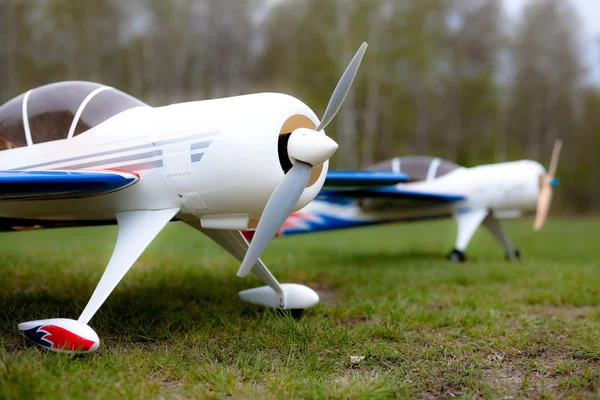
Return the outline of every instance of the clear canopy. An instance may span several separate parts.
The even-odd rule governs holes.
[[[375,164],[367,168],[367,170],[380,171],[402,172],[409,176],[409,181],[421,181],[425,180],[429,177],[436,178],[444,175],[460,167],[455,163],[437,158],[424,156],[408,156],[404,157],[398,157]]]
[[[116,115],[130,108],[146,106],[143,102],[114,88],[92,82],[76,81],[69,81],[50,84],[33,89],[12,99],[0,107],[0,150],[28,146],[27,130],[31,139],[32,144],[64,139],[78,135]]]

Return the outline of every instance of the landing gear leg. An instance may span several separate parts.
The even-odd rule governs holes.
[[[479,226],[489,213],[488,209],[460,209],[455,212],[454,217],[458,226],[458,232],[455,247],[447,256],[448,260],[454,263],[463,263],[467,258],[464,252],[468,244]]]
[[[495,218],[490,214],[483,222],[483,226],[485,226],[492,235],[500,242],[503,247],[505,251],[505,256],[506,260],[516,260],[520,259],[520,254],[519,250],[515,249],[514,246],[504,231],[501,224],[499,220]]]
[[[319,301],[319,296],[315,291],[308,287],[303,285],[290,283],[279,283],[278,281],[260,259],[259,259],[250,271],[263,282],[266,286],[259,287],[240,291],[239,295],[242,300],[250,303],[276,309],[289,311],[293,316],[301,314],[303,310],[315,306]],[[199,221],[189,220],[184,221],[191,226],[201,231],[226,250],[237,259],[241,261],[244,257],[249,245],[243,235],[238,231],[214,229],[206,229],[201,227]]]
[[[78,352],[82,353],[96,351],[100,343],[98,335],[88,324],[91,319],[145,249],[164,227],[177,213],[180,209],[151,210],[130,211],[117,213],[118,233],[117,241],[111,258],[96,288],[78,320],[61,318],[32,321],[19,324],[19,330],[29,339],[42,346],[54,351],[68,353]]]

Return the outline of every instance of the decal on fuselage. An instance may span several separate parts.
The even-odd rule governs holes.
[[[160,140],[155,142],[111,150],[102,151],[85,155],[71,157],[30,165],[10,169],[15,170],[44,169],[52,170],[55,169],[76,170],[87,169],[93,168],[98,170],[107,169],[118,169],[126,171],[136,171],[163,167],[164,163],[164,153],[169,145],[180,145],[186,148],[191,155],[190,163],[200,161],[201,157],[213,140],[205,140],[188,144],[190,141],[207,138],[219,134],[215,131],[199,134],[195,134]],[[86,161],[97,157],[106,157],[100,160]],[[133,151],[148,150],[131,154],[125,154]]]

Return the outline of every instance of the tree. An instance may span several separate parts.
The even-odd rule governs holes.
[[[498,130],[498,116],[500,108],[496,79],[498,71],[498,56],[502,48],[503,37],[500,29],[501,17],[501,0],[456,0],[448,13],[451,18],[446,37],[447,44],[444,48],[447,55],[446,60],[448,67],[443,78],[444,108],[443,119],[445,139],[445,156],[458,162],[479,163],[493,157],[493,144],[495,135]]]
[[[0,39],[2,44],[0,47],[0,74],[3,78],[3,82],[0,86],[0,99],[7,100],[15,96],[21,92],[31,87],[32,77],[30,73],[32,69],[32,60],[30,56],[32,30],[29,21],[31,3],[23,0],[15,0],[11,1],[0,1],[0,27],[4,27],[0,31]]]
[[[570,3],[558,0],[537,0],[531,2],[525,9],[522,22],[518,28],[512,53],[512,58],[515,71],[512,88],[507,127],[512,139],[523,146],[527,157],[537,159],[548,154],[555,140],[560,137],[567,139],[574,126],[576,119],[576,111],[583,68],[578,44],[579,34],[576,15]]]

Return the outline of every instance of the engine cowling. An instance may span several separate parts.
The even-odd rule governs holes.
[[[252,229],[260,216],[270,195],[283,176],[291,167],[292,162],[287,153],[287,141],[293,131],[300,128],[315,129],[318,123],[315,113],[301,101],[288,95],[272,93],[262,93],[215,100],[178,104],[156,109],[159,121],[168,121],[161,131],[171,135],[176,132],[215,132],[212,142],[206,150],[200,162],[192,164],[190,175],[172,176],[167,177],[172,188],[179,193],[196,193],[203,203],[202,210],[193,212],[196,216],[212,222],[214,227],[220,224],[229,229],[243,229],[244,220],[248,224],[245,228]],[[323,185],[328,167],[328,161],[312,169],[306,188],[295,205],[294,211],[303,207],[315,198]]]

